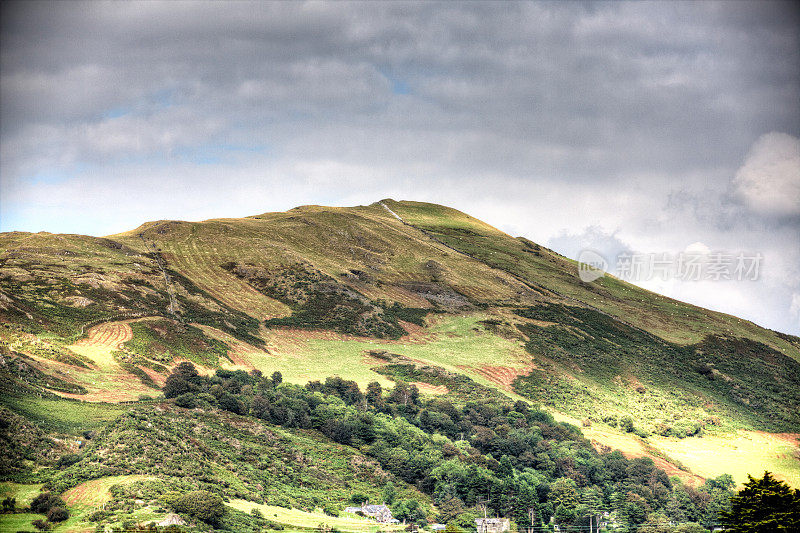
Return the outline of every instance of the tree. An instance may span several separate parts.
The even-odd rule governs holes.
[[[680,524],[674,529],[675,533],[708,533],[708,529],[697,523],[689,522],[691,523]]]
[[[554,515],[557,523],[562,524],[568,524],[573,522],[577,518],[575,508],[573,508],[563,504],[558,504],[555,509]]]
[[[356,505],[360,505],[368,501],[369,499],[367,496],[361,493],[353,493],[350,498],[350,502],[356,504]]]
[[[388,505],[393,504],[397,496],[397,491],[393,483],[390,481],[385,484],[382,492],[383,502]]]
[[[398,381],[395,386],[390,395],[389,398],[393,403],[407,405],[411,397],[409,387],[407,383],[402,381]]]
[[[2,508],[3,512],[14,512],[16,508],[16,498],[6,497],[2,502]]]
[[[163,392],[166,398],[176,398],[191,391],[191,387],[188,381],[181,375],[172,373],[167,378],[163,388]]]
[[[196,369],[192,363],[188,362],[182,362],[170,373],[172,374],[179,375],[185,379],[190,380],[193,378],[198,377],[198,373]]]
[[[507,455],[502,455],[499,468],[497,470],[497,475],[502,478],[513,477],[513,468],[510,457]]]
[[[172,504],[175,511],[181,513],[185,513],[210,524],[217,524],[227,510],[221,497],[207,491],[200,490],[187,493],[175,499]]]
[[[762,478],[758,479],[748,476],[749,480],[738,494],[731,499],[731,511],[723,514],[723,522],[732,533],[756,533],[800,531],[800,491],[796,490],[792,491],[786,483],[775,479],[769,472],[765,472]]]
[[[459,515],[464,512],[465,509],[462,501],[458,497],[452,496],[440,502],[437,505],[439,511],[438,520],[443,523],[447,524],[448,523]]]
[[[409,499],[407,500],[403,500],[392,507],[392,513],[394,517],[399,520],[404,520],[410,523],[414,523],[426,525],[424,512],[421,508],[417,500]]]
[[[195,408],[197,405],[197,399],[194,393],[186,392],[175,398],[175,406],[191,409]]]
[[[331,504],[327,504],[323,509],[324,514],[334,517],[339,517],[340,515],[339,511],[336,507]]]
[[[652,513],[648,515],[647,520],[640,525],[640,528],[647,532],[658,533],[672,533],[674,530],[674,526],[670,524],[669,520],[663,513]]]
[[[645,499],[640,495],[633,492],[628,492],[623,505],[620,511],[621,518],[629,525],[634,527],[644,522],[650,509]]]
[[[556,480],[551,486],[551,490],[548,499],[553,503],[554,509],[562,505],[565,509],[574,510],[579,503],[577,487],[575,481],[569,478],[562,477]]]
[[[271,376],[272,383],[276,386],[282,383],[283,379],[281,372],[277,371],[275,371]]]
[[[373,381],[368,384],[366,391],[366,399],[369,405],[377,408],[378,407],[382,406],[382,388],[379,382]]]

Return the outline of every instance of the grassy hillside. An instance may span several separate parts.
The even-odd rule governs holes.
[[[271,427],[224,413],[188,410],[162,404],[161,389],[177,364],[191,360],[204,377],[223,369],[281,373],[286,383],[301,385],[336,375],[365,389],[374,381],[386,390],[401,382],[413,384],[423,397],[462,405],[467,401],[520,401],[542,406],[559,418],[582,424],[595,447],[620,447],[631,458],[647,456],[691,485],[729,471],[738,482],[767,468],[793,483],[800,479],[800,394],[800,339],[654,294],[609,276],[589,284],[581,282],[574,262],[523,238],[514,238],[462,212],[439,205],[389,200],[346,209],[306,205],[283,213],[199,222],[157,221],[109,238],[17,232],[0,235],[0,400],[12,429],[2,436],[23,452],[14,455],[18,473],[33,483],[52,475],[59,456],[80,450],[80,459],[51,480],[72,496],[100,490],[121,507],[104,523],[159,517],[158,491],[206,488],[229,498],[234,524],[253,524],[249,511],[302,506],[302,524],[316,520],[331,495],[313,488],[317,473],[304,466],[283,470],[276,464],[297,462],[297,453],[323,462],[326,482],[337,488],[338,506],[353,487],[379,498],[377,483],[353,466],[369,459],[370,451],[342,446],[304,429]],[[148,495],[153,503],[138,507],[125,504],[134,492]],[[198,466],[190,484],[176,482],[186,464]],[[431,493],[404,485],[406,494],[430,503]],[[265,457],[257,466],[240,448],[244,443]],[[263,439],[266,434],[292,453],[281,456]],[[276,524],[292,513],[280,510]]]

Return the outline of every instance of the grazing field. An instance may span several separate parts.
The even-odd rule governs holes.
[[[238,354],[245,363],[264,372],[280,371],[287,381],[303,384],[311,380],[323,380],[329,376],[336,375],[356,381],[363,387],[371,381],[378,381],[385,385],[390,383],[386,377],[372,371],[370,367],[379,366],[383,362],[368,355],[370,351],[384,351],[405,356],[415,361],[439,366],[454,372],[467,374],[481,384],[496,387],[495,379],[485,368],[501,360],[506,371],[524,373],[530,365],[531,356],[526,353],[520,342],[503,338],[487,331],[480,321],[487,317],[482,312],[457,316],[438,317],[431,319],[429,328],[419,329],[397,341],[382,341],[323,332],[274,329],[265,334],[269,353],[258,351]],[[515,393],[507,393],[516,398]]]
[[[785,433],[780,434],[740,430],[734,433],[715,433],[681,439],[653,436],[643,439],[635,435],[607,425],[594,423],[589,427],[580,428],[585,436],[598,446],[607,446],[621,451],[628,457],[649,456],[670,475],[679,476],[685,484],[696,485],[702,483],[703,479],[716,477],[724,473],[731,474],[740,487],[747,479],[748,474],[758,477],[766,470],[774,473],[776,477],[796,488],[800,488],[800,435]],[[579,425],[579,420],[559,412],[552,412],[556,419]]]
[[[0,482],[0,499],[8,497],[16,498],[18,508],[27,506],[40,492],[41,484],[22,484],[10,482]]]
[[[38,532],[39,530],[34,527],[31,522],[38,519],[45,519],[44,515],[29,513],[16,513],[12,514],[0,514],[0,531],[5,532]],[[53,531],[64,531],[61,527]]]
[[[694,472],[704,477],[715,476],[719,472],[730,473],[738,484],[746,483],[748,474],[758,477],[766,470],[774,473],[775,477],[784,481],[796,488],[800,488],[800,443],[798,434],[775,434],[753,431],[739,431],[734,434],[712,434],[697,438],[676,439],[660,437],[650,437],[653,446],[681,462]]]
[[[490,382],[502,390],[507,391],[512,391],[514,381],[520,376],[526,375],[531,371],[532,367],[513,367],[487,365],[476,368],[460,367],[464,370],[476,372]]]
[[[261,293],[240,279],[220,267],[227,259],[220,255],[215,245],[192,239],[176,239],[160,243],[164,250],[164,255],[168,265],[194,282],[199,287],[231,308],[241,310],[261,320],[289,315],[290,311],[284,304]]]
[[[725,469],[710,471],[703,475],[699,475],[683,464],[679,462],[648,441],[630,433],[626,433],[603,424],[595,424],[590,427],[580,428],[585,436],[597,447],[606,446],[612,449],[619,449],[627,458],[650,457],[658,467],[662,469],[670,476],[677,476],[687,485],[696,486],[701,485],[706,477],[716,477],[723,473],[728,473]],[[573,423],[579,422],[572,419]]]
[[[34,396],[2,396],[2,403],[22,416],[35,423],[45,430],[77,435],[84,431],[98,429],[128,410],[128,406],[115,404],[83,402],[64,399],[60,400],[56,399],[39,398]]]
[[[378,531],[398,531],[402,529],[402,525],[393,526],[380,524],[374,520],[347,514],[339,517],[335,517],[319,512],[308,512],[300,510],[259,504],[239,499],[233,499],[228,505],[235,509],[249,513],[254,509],[261,511],[266,519],[291,527],[306,529],[316,529],[323,524],[341,531],[357,533],[370,533]]]
[[[385,204],[406,222],[426,231],[430,236],[449,246],[498,269],[521,277],[544,289],[549,295],[563,297],[590,305],[669,341],[684,345],[699,342],[708,334],[715,333],[748,338],[765,343],[800,362],[800,349],[775,332],[760,327],[749,321],[682,302],[640,288],[610,275],[605,276],[590,284],[578,282],[577,262],[522,238],[514,238],[464,213],[445,206],[420,202],[384,200]]]
[[[418,390],[424,394],[442,395],[448,393],[447,387],[443,385],[433,385],[428,383],[422,382],[412,382],[413,385],[417,386]]]

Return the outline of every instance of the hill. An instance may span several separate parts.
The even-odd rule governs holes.
[[[238,219],[149,222],[132,231],[103,238],[43,233],[0,233],[0,370],[3,404],[35,432],[74,439],[85,431],[109,431],[133,412],[153,416],[147,407],[178,363],[190,360],[203,376],[233,370],[280,372],[285,382],[300,385],[334,376],[353,381],[364,390],[373,381],[388,389],[399,383],[413,383],[427,401],[487,398],[542,406],[558,419],[579,424],[596,449],[621,448],[628,457],[650,456],[661,467],[694,485],[728,472],[740,481],[767,468],[800,487],[800,457],[796,438],[800,428],[800,340],[734,317],[669,299],[607,275],[592,283],[581,282],[575,262],[524,238],[514,238],[466,214],[444,206],[386,199],[371,205],[346,208],[310,206]],[[111,470],[102,475],[163,475],[152,470]],[[28,455],[46,462],[53,452],[34,448]],[[253,493],[224,493],[225,497],[254,501]],[[769,452],[753,454],[755,443],[769,444]],[[314,512],[312,500],[289,502]],[[94,468],[80,462],[72,470],[94,472]],[[158,423],[175,413],[167,405]],[[34,458],[22,471],[37,471]]]

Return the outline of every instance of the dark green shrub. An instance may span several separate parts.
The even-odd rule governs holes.
[[[14,512],[16,509],[16,498],[10,497],[6,497],[2,502],[2,508],[3,512]]]
[[[31,501],[30,508],[31,512],[41,514],[47,514],[51,508],[56,507],[66,508],[65,502],[58,496],[49,492],[42,492]]]
[[[633,420],[631,416],[625,415],[627,416],[622,417],[620,421],[620,428],[629,433],[633,432],[634,430]]]
[[[67,454],[61,457],[60,457],[57,463],[57,468],[64,468],[76,463],[80,460],[80,456],[77,454]]]
[[[52,507],[47,513],[47,517],[48,521],[55,523],[64,521],[69,517],[69,513],[65,508],[61,507]]]
[[[327,505],[323,508],[323,512],[327,515],[335,517],[338,517],[340,514],[337,508],[331,505]]]
[[[174,500],[173,505],[174,510],[179,513],[184,513],[203,521],[212,524],[217,524],[225,514],[227,510],[221,497],[207,491],[200,490],[190,492],[181,496]]]
[[[180,407],[187,408],[191,409],[197,407],[197,399],[195,394],[187,392],[175,398],[175,405]]]
[[[357,505],[361,505],[361,504],[366,502],[369,498],[365,495],[360,493],[353,493],[350,498],[351,502]]]
[[[189,382],[181,375],[174,373],[168,376],[163,389],[163,392],[166,398],[175,398],[186,393],[190,392],[191,388]]]

